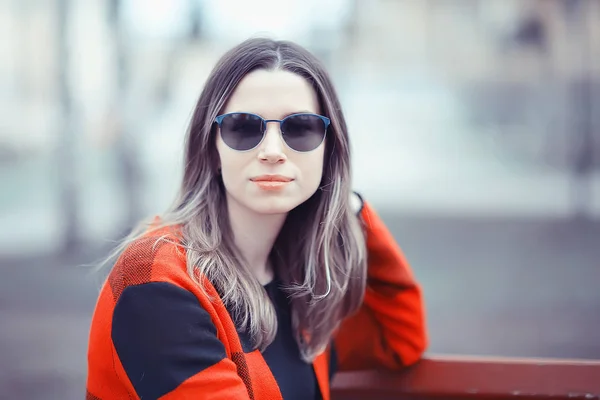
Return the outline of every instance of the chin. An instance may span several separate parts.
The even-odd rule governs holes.
[[[264,198],[260,199],[254,199],[248,206],[256,212],[262,214],[273,215],[282,214],[286,214],[296,207],[302,202],[298,201],[294,201],[293,199],[285,198]]]

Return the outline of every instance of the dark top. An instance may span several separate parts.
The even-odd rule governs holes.
[[[299,349],[293,333],[290,306],[286,296],[279,288],[277,281],[271,281],[265,288],[274,305],[277,314],[278,328],[274,341],[264,350],[263,355],[279,386],[284,400],[322,399],[312,365],[305,362],[301,359]]]

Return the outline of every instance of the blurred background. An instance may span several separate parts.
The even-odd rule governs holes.
[[[91,268],[140,218],[160,213],[173,199],[181,175],[183,139],[196,99],[213,64],[226,50],[251,35],[297,40],[323,60],[335,81],[349,125],[354,155],[354,187],[378,209],[406,254],[425,292],[431,340],[430,353],[600,359],[600,0],[251,0],[0,0],[0,266],[0,399],[75,399],[83,397],[86,374],[86,348],[90,318],[103,276]]]

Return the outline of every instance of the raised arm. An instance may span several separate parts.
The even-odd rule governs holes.
[[[364,302],[359,312],[343,322],[334,340],[339,370],[353,370],[383,367],[393,369],[398,369],[412,364],[420,359],[427,346],[427,336],[425,322],[425,311],[421,288],[415,279],[407,261],[392,235],[377,214],[368,203],[364,203],[360,215],[366,226],[366,233],[368,257],[368,279]]]

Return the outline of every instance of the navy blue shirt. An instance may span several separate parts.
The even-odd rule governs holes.
[[[264,350],[263,355],[279,386],[284,400],[322,399],[312,364],[305,363],[301,358],[299,350],[292,328],[292,322],[289,302],[284,292],[278,288],[278,284],[275,280],[265,286],[266,291],[274,304],[277,316],[278,328],[274,341]]]

